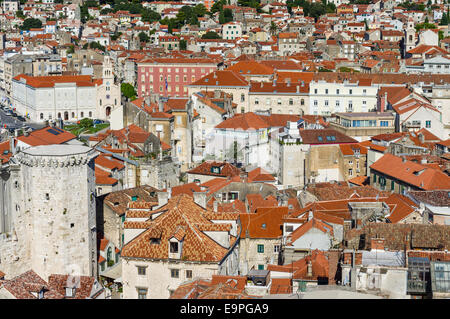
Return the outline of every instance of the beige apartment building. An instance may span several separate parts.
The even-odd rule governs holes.
[[[330,127],[348,136],[350,136],[360,141],[367,140],[372,136],[395,132],[395,114],[392,112],[346,112],[342,113],[334,113],[334,121],[330,121]]]

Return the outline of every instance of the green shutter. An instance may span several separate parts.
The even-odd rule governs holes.
[[[264,270],[264,265],[259,264],[258,266],[258,270]]]
[[[264,245],[262,244],[258,244],[257,249],[258,253],[264,253]]]
[[[391,190],[394,190],[395,186],[395,182],[393,181],[391,181]]]

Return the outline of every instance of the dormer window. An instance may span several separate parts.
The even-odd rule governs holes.
[[[139,197],[137,196],[132,196],[132,201],[137,201]]]
[[[220,174],[220,167],[216,166],[212,166],[214,167],[211,167],[211,172],[216,174]]]
[[[65,287],[65,297],[73,297],[75,296],[75,292],[76,288],[70,287]]]
[[[170,253],[178,253],[179,251],[179,247],[178,242],[170,242]]]

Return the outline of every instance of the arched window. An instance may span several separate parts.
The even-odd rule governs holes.
[[[108,261],[112,260],[112,249],[110,246],[107,251],[107,261],[110,262]]]
[[[92,117],[92,112],[89,112],[89,117]]]
[[[84,112],[81,112],[80,117],[83,118],[84,116]]]
[[[73,118],[75,118],[75,113],[73,111],[71,114],[72,119]]]
[[[58,113],[58,119],[62,118],[61,117],[61,113]]]

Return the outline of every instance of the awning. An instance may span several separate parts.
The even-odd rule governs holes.
[[[107,270],[100,274],[100,276],[101,276],[113,279],[115,280],[121,277],[122,275],[122,268],[120,262],[113,267]]]

